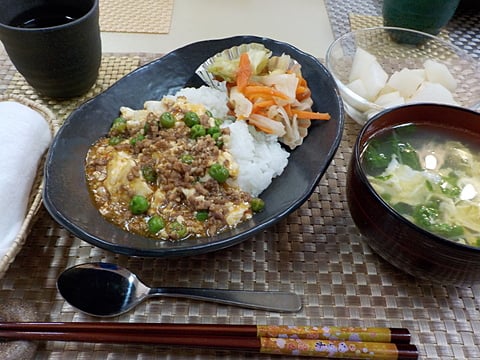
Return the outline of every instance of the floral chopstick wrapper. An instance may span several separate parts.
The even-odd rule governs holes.
[[[387,360],[418,359],[418,352],[416,346],[410,344],[410,334],[407,329],[337,327],[293,326],[257,325],[257,335],[261,343],[260,353],[331,358],[360,359],[383,359]]]
[[[413,345],[409,344],[381,343],[373,342],[338,341],[328,340],[295,339],[287,338],[260,338],[261,346],[260,353],[272,354],[315,357],[353,359],[369,359],[374,360],[378,359],[387,360],[395,360],[418,359],[418,354],[417,348]]]
[[[347,327],[325,326],[298,326],[276,325],[257,325],[257,337],[284,338],[293,338],[335,340],[342,340],[372,342],[410,343],[410,334],[407,329],[370,327]]]

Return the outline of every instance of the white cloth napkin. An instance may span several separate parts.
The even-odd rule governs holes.
[[[0,210],[0,253],[2,257],[8,251],[20,230],[27,212],[28,200],[41,158],[49,145],[52,137],[48,123],[41,114],[27,106],[14,101],[1,101],[0,106]]]

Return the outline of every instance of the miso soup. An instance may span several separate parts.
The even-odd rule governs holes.
[[[407,125],[391,129],[370,139],[364,148],[362,154],[362,164],[367,174],[368,179],[375,190],[386,202],[405,218],[428,231],[453,241],[473,246],[480,247],[480,140],[462,131],[424,125]]]

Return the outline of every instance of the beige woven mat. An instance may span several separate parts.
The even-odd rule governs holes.
[[[345,196],[346,172],[353,144],[360,127],[348,118],[342,143],[331,165],[315,191],[305,204],[278,224],[245,242],[227,249],[207,254],[175,259],[134,258],[111,253],[83,242],[56,224],[42,207],[25,245],[0,281],[0,302],[5,303],[20,298],[38,308],[38,320],[63,321],[102,321],[77,312],[66,303],[56,290],[56,279],[65,268],[84,262],[105,261],[117,263],[133,270],[149,285],[189,286],[241,289],[294,291],[302,297],[304,306],[300,313],[282,314],[251,310],[190,300],[167,298],[149,299],[130,312],[110,320],[128,322],[208,323],[365,326],[406,327],[412,332],[413,343],[418,346],[422,359],[480,359],[480,286],[463,288],[436,285],[407,276],[380,259],[364,244],[350,217]],[[283,357],[208,350],[193,350],[152,346],[95,344],[67,342],[41,342],[37,352],[36,360],[81,359],[137,360],[166,359],[289,359]],[[142,54],[128,54],[124,56],[105,56],[100,77],[91,96],[105,88],[131,69],[156,57]],[[40,98],[20,81],[10,68],[6,69],[0,57],[0,91],[19,93],[41,102],[63,117],[86,98],[56,103]]]
[[[100,27],[102,31],[109,32],[146,33],[167,34],[170,30],[172,14],[173,14],[174,0],[100,0]]]
[[[89,92],[82,96],[71,100],[56,100],[38,95],[35,91],[18,72],[13,71],[11,79],[6,89],[7,94],[20,95],[36,101],[41,104],[49,107],[56,116],[60,123],[77,107],[86,100],[93,97],[105,90],[121,77],[132,71],[140,65],[141,55],[123,55],[125,56],[111,55],[108,54],[103,56],[98,78],[95,84]]]

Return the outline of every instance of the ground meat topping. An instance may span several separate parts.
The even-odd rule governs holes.
[[[210,236],[232,227],[252,216],[249,194],[240,190],[234,183],[238,167],[232,157],[222,145],[229,135],[228,129],[223,129],[202,105],[191,104],[180,96],[176,101],[164,100],[162,106],[166,111],[162,114],[141,110],[121,109],[121,116],[114,121],[107,137],[98,140],[91,148],[86,158],[86,173],[88,186],[94,202],[101,213],[110,221],[129,231],[154,238],[168,240],[178,240],[190,237]],[[186,114],[193,111],[198,117],[198,123],[184,121]]]

